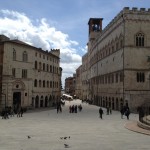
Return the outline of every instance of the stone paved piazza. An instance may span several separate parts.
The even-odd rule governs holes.
[[[30,111],[24,114],[22,118],[12,117],[6,120],[0,118],[0,150],[62,150],[66,149],[73,150],[150,150],[150,136],[131,131],[125,128],[125,124],[138,120],[138,114],[130,114],[130,120],[127,120],[124,116],[124,119],[121,119],[120,113],[116,111],[112,111],[112,115],[106,115],[106,110],[103,108],[104,111],[103,120],[100,119],[98,113],[99,107],[83,103],[82,104],[83,108],[82,112],[75,113],[69,114],[69,106],[75,104],[81,103],[80,99],[72,102],[66,102],[66,105],[61,108],[63,109],[62,113],[56,113],[56,109],[48,110],[44,110]],[[66,137],[66,139],[63,138]]]

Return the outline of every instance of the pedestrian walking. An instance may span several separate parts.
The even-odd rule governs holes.
[[[60,111],[60,104],[58,102],[56,105],[57,113]]]
[[[21,115],[21,107],[19,107],[17,111],[17,117],[20,117]]]
[[[21,106],[20,113],[20,117],[23,117],[23,113],[24,111],[22,107]]]
[[[130,111],[128,107],[125,112],[125,114],[127,118],[128,121],[129,119]]]
[[[122,106],[120,110],[121,115],[121,119],[123,119],[124,112],[124,108]]]
[[[81,111],[82,111],[82,105],[80,105],[82,104],[78,105],[78,110]]]
[[[77,105],[75,105],[74,110],[75,113],[77,113]]]
[[[75,106],[73,104],[71,109],[72,111],[72,113],[74,113]]]
[[[107,105],[107,115],[109,115],[109,107]]]
[[[14,114],[15,114],[13,109],[10,105],[10,117],[12,117],[13,116],[14,118]]]
[[[60,113],[62,113],[62,108],[60,103],[59,108]]]
[[[99,109],[99,114],[101,119],[102,119],[103,111],[101,107]]]
[[[72,113],[72,108],[70,104],[69,109],[69,113]]]

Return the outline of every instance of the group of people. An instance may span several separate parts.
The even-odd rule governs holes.
[[[108,106],[107,105],[106,110],[107,115],[112,114],[112,111],[110,107]],[[102,117],[103,113],[104,113],[102,108],[100,106],[99,111],[99,116],[102,120]]]
[[[106,109],[107,109],[107,115],[112,114],[112,111],[110,107],[108,105]]]
[[[16,116],[14,115],[17,114],[17,117],[23,117],[23,115],[24,111],[22,107],[18,107],[17,111],[15,113],[14,110],[11,106],[9,107],[5,107],[2,111],[1,113],[2,119],[9,119],[9,116],[12,117]]]
[[[123,115],[125,115],[129,121],[130,110],[128,106],[122,106],[120,110],[121,116],[122,120],[123,119]]]
[[[73,105],[71,106],[70,104],[69,109],[69,113],[77,113],[78,111],[82,111],[82,105],[80,104],[81,105],[76,106],[78,105]]]
[[[124,115],[128,118],[126,119],[129,120],[130,110],[128,106],[122,106],[120,110],[121,114],[121,118],[123,119],[123,115]],[[100,107],[99,110],[99,116],[102,120],[103,117],[102,117],[104,113],[103,109]],[[110,107],[106,107],[106,109],[107,115],[112,114],[112,111]]]

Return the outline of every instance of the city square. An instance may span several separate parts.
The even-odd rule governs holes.
[[[0,119],[0,150],[61,150],[65,149],[76,150],[99,150],[97,149],[106,150],[143,150],[149,150],[150,144],[150,136],[129,130],[125,127],[126,124],[134,122],[138,120],[138,114],[130,113],[130,118],[128,121],[125,116],[121,119],[120,112],[116,111],[112,111],[112,114],[108,115],[106,113],[106,109],[102,108],[104,112],[103,119],[99,119],[99,107],[85,103],[83,103],[79,100],[72,101],[66,101],[66,104],[62,108],[62,113],[57,113],[56,109],[43,108],[43,109],[30,110],[23,114],[23,117],[17,117],[16,115],[13,117],[9,117],[9,119]],[[74,105],[78,105],[81,104],[83,108],[82,112],[73,113],[69,113],[69,106]]]

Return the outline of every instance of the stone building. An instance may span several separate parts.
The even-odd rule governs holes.
[[[76,82],[75,91],[76,97],[80,99],[84,99],[83,93],[84,91],[84,87],[82,87],[83,85],[82,81],[83,83],[82,76],[82,65],[80,66],[76,69]]]
[[[137,107],[149,101],[150,101],[150,27],[150,9],[140,8],[141,9],[133,8],[131,9],[126,7],[102,30],[102,24],[103,18],[90,18],[88,23],[89,27],[89,32],[88,51],[86,55],[88,56],[88,65],[86,73],[83,71],[82,73],[84,77],[81,79],[83,84],[87,79],[86,90],[89,86],[89,97],[93,102],[93,104],[104,107],[108,106],[115,110],[120,110],[121,105],[128,105],[132,111],[136,111]],[[83,67],[87,62],[85,61],[81,63]]]
[[[65,79],[65,93],[70,95],[73,96],[75,95],[75,86],[76,84],[75,75],[74,73],[73,77],[69,77]]]
[[[0,35],[0,89],[1,93],[0,94],[0,110],[7,106],[11,106],[16,110],[20,106],[28,108],[30,107],[34,108],[45,107],[50,107],[54,103],[60,100],[61,92],[61,87],[60,89],[61,81],[61,73],[62,69],[60,67],[60,59],[59,57],[60,53],[60,49],[53,49],[50,51],[45,51],[40,48],[37,48],[21,41],[17,40],[11,40],[7,37],[3,35]]]

